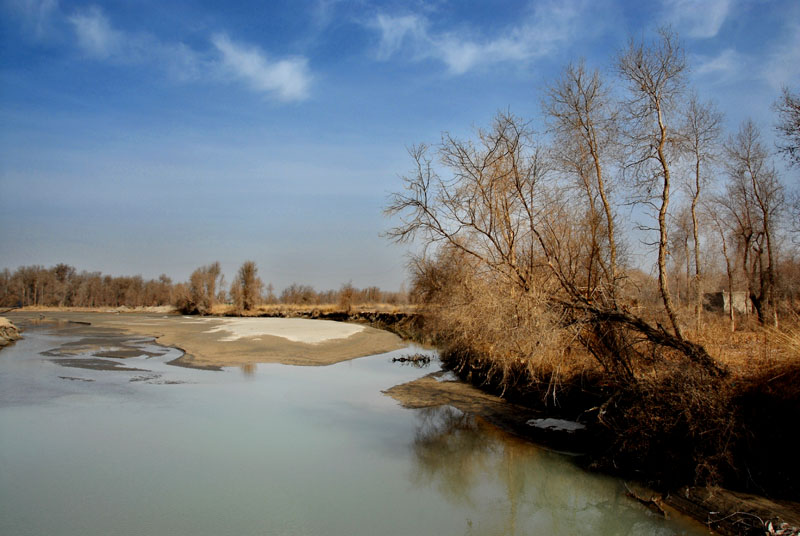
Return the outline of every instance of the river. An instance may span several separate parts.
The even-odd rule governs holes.
[[[381,391],[440,369],[434,351],[413,347],[318,368],[268,364],[211,371],[169,365],[182,351],[158,346],[144,336],[129,342],[125,360],[107,348],[102,359],[82,353],[76,339],[51,326],[25,330],[24,339],[0,352],[0,535],[339,535],[708,534],[700,526],[687,520],[664,520],[626,496],[622,481],[578,469],[571,457],[523,442],[451,407],[422,410],[407,410]],[[390,360],[410,352],[426,352],[435,358],[428,368],[405,367]],[[96,336],[96,349],[105,347],[101,334]]]

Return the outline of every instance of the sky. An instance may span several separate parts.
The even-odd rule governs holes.
[[[65,262],[78,268],[118,275],[169,276],[181,282],[197,267],[219,260],[230,281],[243,260],[255,260],[261,278],[279,290],[296,281],[323,290],[346,283],[395,290],[406,280],[407,246],[393,244],[381,235],[393,224],[382,215],[389,194],[401,188],[400,177],[413,167],[406,148],[419,142],[436,143],[444,130],[464,138],[503,109],[539,124],[542,93],[568,62],[585,58],[589,66],[610,72],[615,54],[631,39],[651,38],[658,27],[667,24],[680,35],[691,67],[690,82],[703,99],[714,98],[730,130],[752,117],[772,147],[775,117],[771,107],[783,85],[800,88],[800,4],[797,0],[509,1],[240,1],[149,0],[108,2],[52,0],[0,0],[0,268]]]

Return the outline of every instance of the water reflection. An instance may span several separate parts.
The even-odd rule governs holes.
[[[481,527],[474,526],[469,519],[467,533],[512,535],[536,533],[545,534],[639,534],[643,533],[676,534],[674,527],[668,527],[658,517],[644,515],[641,508],[624,497],[620,492],[621,484],[614,480],[579,470],[567,456],[542,449],[509,436],[483,421],[451,407],[420,409],[415,437],[412,445],[413,459],[412,479],[416,485],[433,487],[450,502],[474,510],[489,509],[490,515],[483,515]]]
[[[386,354],[324,367],[301,367],[244,365],[240,374],[218,373],[169,365],[182,351],[137,342],[138,356],[107,358],[147,372],[62,368],[40,353],[86,337],[86,333],[65,335],[30,329],[23,340],[0,353],[0,534],[84,535],[89,534],[353,534],[439,534],[672,534],[676,532],[624,497],[619,483],[580,472],[564,457],[512,439],[488,425],[451,408],[416,411],[404,409],[380,393],[383,388],[418,378],[424,371],[393,365]]]

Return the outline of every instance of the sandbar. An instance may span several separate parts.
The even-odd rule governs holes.
[[[187,317],[176,315],[161,315],[134,313],[104,313],[48,312],[44,315],[21,311],[7,314],[22,328],[42,324],[51,324],[54,329],[67,330],[73,335],[85,337],[102,330],[153,337],[158,344],[181,349],[186,354],[172,363],[182,366],[211,369],[260,363],[276,363],[305,366],[324,366],[360,357],[388,352],[405,346],[401,338],[392,333],[364,325],[321,320],[270,318]]]

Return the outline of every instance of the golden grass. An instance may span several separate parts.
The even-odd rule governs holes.
[[[800,322],[796,316],[783,318],[781,327],[777,329],[770,326],[761,326],[751,317],[737,320],[738,326],[736,332],[731,332],[728,317],[718,313],[709,313],[704,316],[700,331],[692,330],[687,333],[690,338],[703,345],[712,357],[720,363],[728,367],[732,375],[740,377],[759,375],[772,368],[779,368],[800,360]]]

